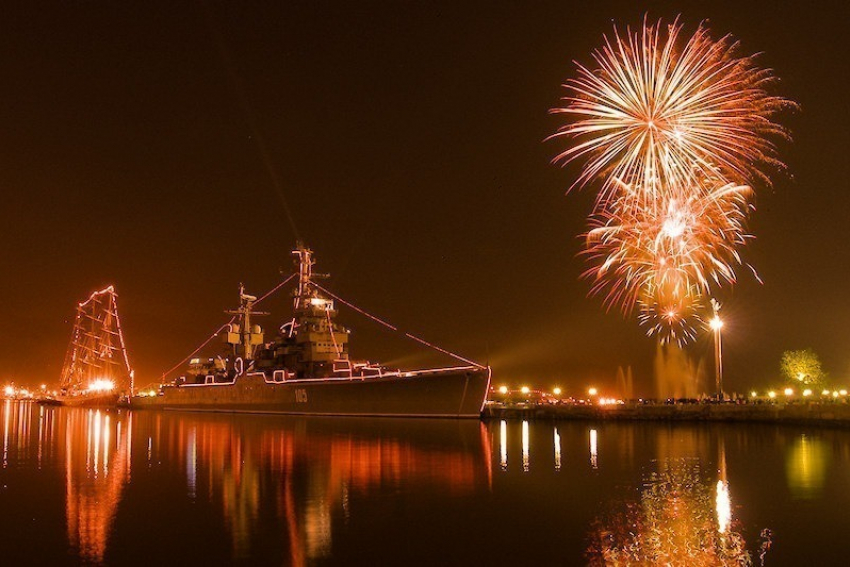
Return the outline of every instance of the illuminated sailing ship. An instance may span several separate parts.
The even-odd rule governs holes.
[[[87,300],[79,304],[70,342],[67,350],[60,381],[61,394],[54,400],[65,405],[78,405],[89,406],[117,404],[120,396],[128,396],[133,390],[133,371],[130,366],[117,308],[117,295],[112,285],[92,294]]]
[[[210,359],[191,359],[188,373],[171,383],[161,385],[156,395],[141,395],[131,398],[131,407],[194,410],[325,415],[366,416],[479,417],[489,388],[490,368],[456,356],[466,365],[415,371],[392,371],[378,365],[350,360],[348,348],[349,330],[334,321],[337,313],[332,295],[314,281],[324,276],[313,272],[313,252],[300,244],[293,252],[298,264],[298,284],[294,296],[294,315],[280,329],[280,335],[265,343],[263,328],[252,323],[257,298],[240,289],[240,308],[229,312],[234,317],[222,330],[230,353]]]

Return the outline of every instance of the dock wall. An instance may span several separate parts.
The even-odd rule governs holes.
[[[734,422],[755,422],[826,425],[850,427],[850,404],[840,403],[795,403],[750,403],[638,404],[587,405],[577,404],[487,404],[482,414],[483,419],[564,420],[578,420],[599,421],[603,420]]]

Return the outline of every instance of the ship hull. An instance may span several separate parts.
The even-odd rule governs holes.
[[[107,392],[109,393],[84,393],[75,395],[63,396],[59,396],[50,401],[40,401],[40,403],[51,403],[55,405],[74,407],[114,407],[118,405],[119,401],[119,393]]]
[[[244,375],[227,384],[202,384],[164,385],[159,395],[133,397],[130,401],[131,408],[223,412],[235,412],[341,416],[426,417],[479,418],[489,388],[490,370],[472,367],[388,374],[370,377],[306,379],[272,383],[261,373]]]

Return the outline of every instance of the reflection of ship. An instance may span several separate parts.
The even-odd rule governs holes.
[[[485,425],[471,421],[404,420],[388,430],[385,422],[363,419],[309,419],[295,417],[263,418],[252,416],[192,416],[167,413],[134,412],[134,432],[143,431],[141,441],[148,443],[148,461],[185,472],[187,494],[192,501],[213,503],[220,512],[230,536],[232,559],[257,564],[307,565],[339,553],[341,523],[369,517],[387,495],[396,495],[401,491],[435,491],[457,498],[474,498],[491,489],[491,457]],[[137,452],[136,467],[144,452]]]
[[[262,329],[251,322],[256,297],[240,292],[241,305],[227,326],[226,341],[231,348],[227,355],[207,360],[193,359],[188,374],[171,384],[163,384],[158,395],[133,397],[130,404],[135,408],[189,409],[194,410],[333,415],[476,417],[480,415],[489,385],[490,369],[473,363],[465,366],[405,372],[388,370],[381,366],[350,361],[348,350],[348,330],[334,321],[337,312],[330,294],[313,281],[321,276],[312,272],[314,262],[311,250],[299,245],[293,253],[298,257],[299,281],[294,297],[294,317],[280,328],[280,336],[266,343]]]
[[[80,409],[62,410],[57,411],[70,412],[65,415],[65,447],[66,515],[69,540],[83,559],[97,563],[103,561],[123,489],[129,480],[131,456],[130,450],[132,437],[130,420],[98,410],[91,409],[85,410]]]
[[[85,301],[78,305],[75,322],[62,371],[59,396],[42,401],[46,403],[58,403],[62,405],[85,406],[113,406],[117,404],[120,396],[129,394],[133,388],[133,372],[130,366],[118,315],[117,296],[113,287],[109,286],[103,290],[95,292]]]

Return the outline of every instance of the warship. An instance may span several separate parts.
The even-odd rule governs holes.
[[[241,285],[239,309],[226,312],[232,315],[231,321],[221,329],[227,352],[212,358],[192,358],[186,373],[172,382],[160,384],[159,389],[130,398],[130,408],[150,409],[347,416],[479,418],[490,385],[490,368],[456,356],[466,364],[450,367],[402,371],[363,361],[358,362],[349,357],[349,330],[335,321],[338,312],[332,295],[315,281],[329,276],[313,272],[315,262],[312,250],[299,243],[293,253],[299,271],[289,278],[299,277],[293,295],[293,315],[280,328],[276,337],[266,342],[264,330],[254,322],[253,317],[268,314],[255,311],[257,297],[249,295]]]

